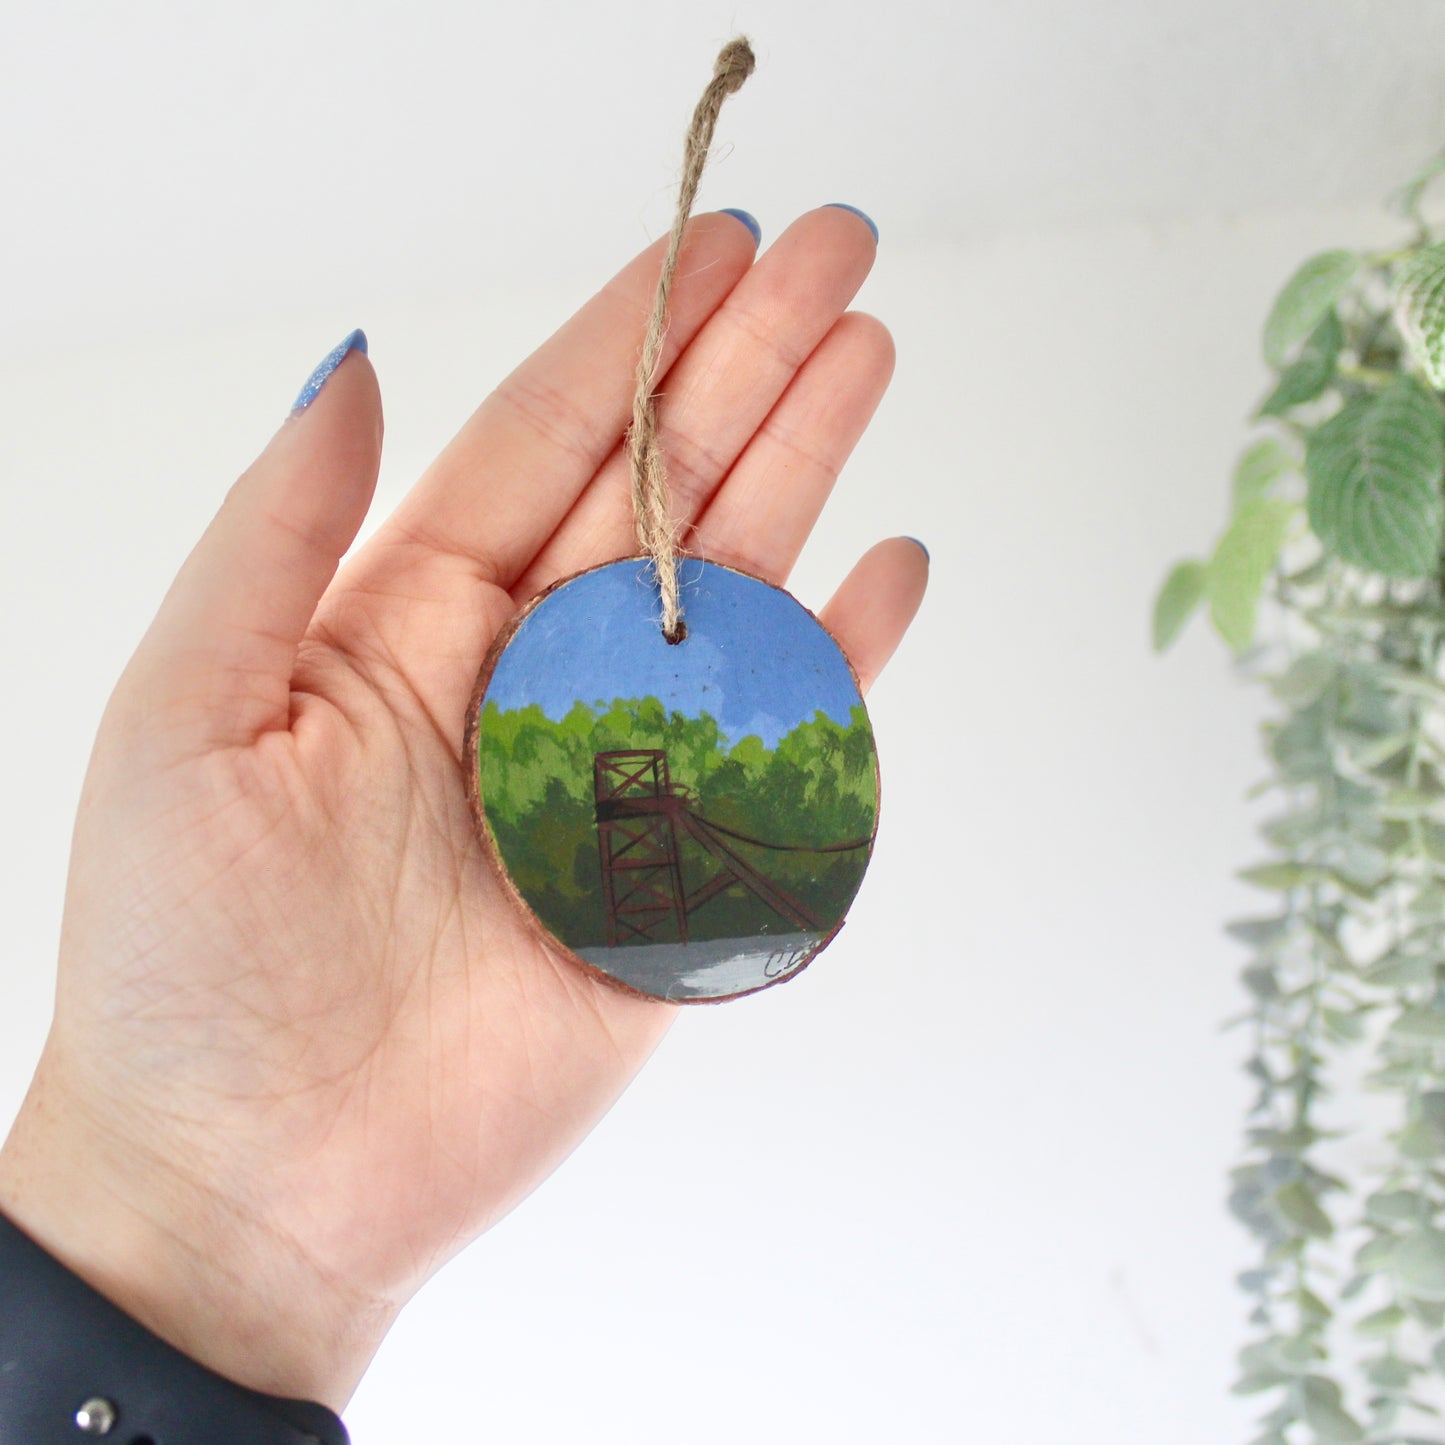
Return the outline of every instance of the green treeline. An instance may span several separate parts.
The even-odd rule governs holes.
[[[596,752],[664,748],[673,785],[687,788],[697,811],[714,823],[768,842],[819,847],[869,837],[877,815],[877,781],[872,734],[862,706],[845,726],[818,712],[767,749],[756,735],[729,746],[712,716],[687,717],[650,696],[595,709],[578,702],[560,722],[549,719],[538,706],[503,712],[492,702],[483,707],[478,734],[479,783],[488,822],[513,881],[547,927],[572,948],[606,946],[607,939],[594,804],[594,756]],[[869,850],[834,853],[780,852],[726,839],[745,862],[831,927],[842,918],[861,880]],[[796,928],[741,885],[735,884],[692,912],[689,933],[695,940],[796,932]],[[684,887],[690,893],[718,872],[718,864],[690,837],[679,838]]]

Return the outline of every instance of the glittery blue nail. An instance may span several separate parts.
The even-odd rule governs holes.
[[[926,561],[932,562],[928,547],[922,541],[915,537],[909,536],[904,536],[903,539],[911,542],[919,548],[923,552]]]
[[[855,206],[845,203],[828,203],[829,207],[844,210],[858,217],[866,223],[873,235],[876,244],[879,239],[879,231],[877,225],[869,215]]]
[[[366,337],[362,329],[355,329],[325,356],[306,381],[292,406],[293,413],[305,410],[320,392],[326,382],[348,354],[354,350],[367,354],[368,346]]]
[[[755,217],[745,210],[738,208],[723,208],[720,213],[731,216],[742,223],[749,230],[753,237],[755,245],[760,244],[762,236],[761,227]]]

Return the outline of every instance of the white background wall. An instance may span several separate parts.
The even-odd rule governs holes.
[[[1248,1413],[1226,1393],[1244,1309],[1230,1281],[1248,1254],[1221,1203],[1246,1094],[1222,1019],[1242,1003],[1220,921],[1250,901],[1229,874],[1253,853],[1243,789],[1257,776],[1255,705],[1202,632],[1161,663],[1146,652],[1148,603],[1166,564],[1213,541],[1245,415],[1264,385],[1257,326],[1280,279],[1310,250],[1391,234],[1363,202],[1445,138],[1445,116],[1422,78],[1428,5],[1318,5],[1251,5],[1246,48],[1225,5],[1204,3],[999,20],[997,6],[891,7],[882,59],[901,55],[948,98],[954,73],[936,63],[944,26],[974,25],[997,102],[1028,121],[980,139],[975,121],[877,63],[863,95],[821,83],[818,57],[876,55],[862,7],[782,5],[681,20],[659,6],[559,7],[460,21],[442,4],[250,10],[228,26],[151,3],[132,16],[10,3],[0,53],[7,124],[0,348],[0,810],[1,1127],[18,1104],[47,1025],[69,820],[104,697],[180,558],[317,358],[354,323],[367,326],[388,409],[381,515],[490,384],[665,221],[675,137],[715,45],[737,21],[757,31],[767,62],[723,126],[736,148],[713,169],[704,205],[750,205],[773,236],[798,208],[837,196],[873,211],[884,238],[862,305],[889,321],[901,353],[896,383],[792,585],[816,605],[876,536],[908,531],[933,549],[933,587],[918,625],[871,701],[884,762],[885,814],[876,862],[844,936],[799,982],[729,1007],[688,1011],[642,1078],[561,1173],[429,1286],[401,1320],[347,1414],[358,1445],[419,1439],[630,1442],[1068,1440],[1083,1445],[1205,1445],[1244,1437]],[[1273,50],[1298,32],[1308,60],[1295,100],[1349,77],[1327,205],[1310,205],[1269,157],[1327,120],[1238,83],[1219,99],[1198,75],[1175,110],[1177,86],[1128,62],[1183,51],[1291,74]],[[1014,152],[1047,198],[1058,144],[1075,157],[1126,147],[1052,211],[993,165]],[[1210,123],[1220,142],[1198,194],[1176,178],[1155,148]],[[592,77],[602,137],[555,86],[525,110],[536,76]],[[513,113],[458,139],[457,96]],[[639,63],[640,35],[669,68],[659,82]],[[770,129],[743,118],[753,90]],[[1356,130],[1393,103],[1368,144]]]

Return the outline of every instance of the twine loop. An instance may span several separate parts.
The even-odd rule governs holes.
[[[640,550],[651,560],[661,599],[663,634],[671,644],[681,642],[686,635],[678,584],[679,525],[671,516],[666,468],[657,436],[656,381],[669,318],[669,301],[685,229],[709,153],[719,113],[726,98],[740,89],[755,68],[755,57],[746,37],[737,37],[719,52],[711,79],[695,109],[685,138],[684,163],[676,210],[639,361],[629,435],[633,507]]]

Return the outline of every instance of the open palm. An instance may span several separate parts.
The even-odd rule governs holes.
[[[63,933],[57,1016],[36,1080],[0,1161],[0,1206],[69,1264],[172,1342],[231,1377],[265,1390],[343,1403],[401,1304],[435,1268],[537,1184],[602,1114],[655,1046],[675,1010],[610,988],[540,947],[484,864],[466,802],[461,743],[467,700],[487,645],[520,603],[559,577],[634,550],[624,440],[635,361],[661,256],[656,246],[632,263],[485,402],[382,528],[338,571],[375,487],[382,433],[378,385],[367,358],[354,352],[237,484],[180,575],[111,699],[81,799]],[[691,223],[674,294],[660,432],[689,549],[781,582],[891,372],[891,343],[876,321],[844,311],[874,259],[870,229],[845,209],[825,208],[801,218],[755,265],[750,233],[726,213]],[[894,648],[922,596],[927,564],[912,543],[894,540],[867,554],[823,614],[867,686]]]

